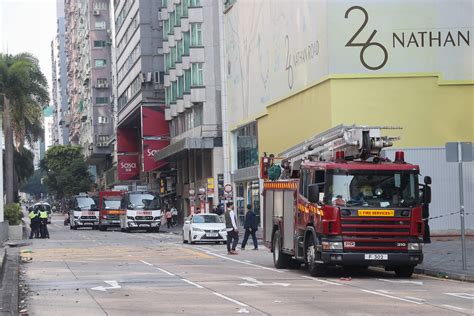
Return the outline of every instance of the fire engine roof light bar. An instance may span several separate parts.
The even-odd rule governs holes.
[[[344,151],[346,157],[354,159],[360,158],[365,159],[371,156],[378,156],[382,148],[393,146],[393,141],[401,139],[397,137],[381,136],[381,130],[403,129],[401,127],[391,126],[368,126],[346,125],[339,125],[331,129],[315,136],[281,153],[280,156],[292,162],[299,160],[309,159],[316,160],[328,160],[334,158],[335,151]]]

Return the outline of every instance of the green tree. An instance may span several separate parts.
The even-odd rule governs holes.
[[[46,195],[47,191],[45,186],[43,185],[42,180],[45,174],[43,170],[39,169],[41,170],[36,170],[33,175],[29,178],[27,182],[22,185],[20,189],[23,192],[28,193],[32,195],[37,199],[41,198],[41,194]]]
[[[82,151],[82,147],[78,146],[65,145],[57,145],[49,148],[45,155],[45,157],[41,162],[41,168],[45,171],[44,183],[47,187],[49,192],[53,194],[59,199],[77,194],[81,192],[89,191],[93,183],[92,176],[89,172]]]
[[[22,147],[25,141],[32,143],[42,137],[43,133],[41,118],[41,111],[42,105],[49,103],[48,87],[46,78],[40,69],[38,59],[32,55],[27,53],[23,53],[15,55],[0,54],[0,97],[0,102],[3,107],[3,126],[5,142],[5,172],[6,203],[10,203],[14,201],[15,197],[15,172],[14,163],[15,143],[18,150]]]

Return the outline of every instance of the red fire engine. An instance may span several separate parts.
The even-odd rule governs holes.
[[[274,266],[278,268],[287,268],[293,260],[305,263],[311,275],[315,276],[323,274],[328,266],[334,265],[363,267],[382,266],[388,271],[394,271],[399,277],[410,277],[416,265],[423,261],[422,253],[424,226],[421,209],[430,203],[430,177],[425,177],[424,186],[418,183],[419,167],[405,162],[403,151],[396,152],[394,162],[380,156],[381,149],[392,145],[398,137],[381,136],[382,129],[399,129],[395,127],[383,127],[347,126],[339,125],[281,153],[278,159],[271,156],[262,158],[261,168],[264,181],[264,241],[273,253]],[[275,164],[276,159],[281,160],[281,165]]]

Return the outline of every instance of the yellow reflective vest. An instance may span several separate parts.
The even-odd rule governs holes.
[[[30,212],[29,212],[28,216],[30,220],[34,219],[37,215],[34,211]]]
[[[41,211],[39,214],[41,219],[47,219],[48,217],[48,213],[45,211]]]

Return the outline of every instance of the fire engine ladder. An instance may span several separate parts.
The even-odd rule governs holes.
[[[336,152],[343,151],[346,159],[360,159],[365,160],[371,157],[378,157],[383,148],[392,146],[394,141],[399,140],[400,137],[381,136],[381,130],[390,130],[401,129],[401,127],[389,126],[368,126],[346,125],[338,125],[307,140],[279,154],[279,156],[289,163],[289,166],[292,170],[299,169],[299,165],[305,160],[316,161],[328,161],[333,160]]]

